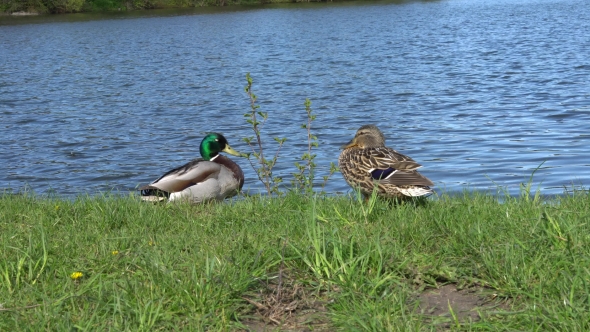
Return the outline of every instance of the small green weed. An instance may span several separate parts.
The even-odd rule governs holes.
[[[250,146],[252,150],[252,155],[255,159],[255,162],[248,158],[253,169],[256,171],[258,178],[264,185],[268,195],[279,194],[279,185],[282,181],[281,177],[274,176],[272,171],[277,161],[280,150],[286,139],[277,137],[273,138],[278,144],[276,152],[273,157],[269,159],[264,156],[264,145],[261,136],[261,129],[268,118],[268,114],[259,110],[260,106],[256,104],[257,96],[253,93],[252,88],[253,81],[249,73],[246,74],[247,84],[245,90],[249,97],[251,110],[243,115],[247,122],[251,125],[255,135],[254,137],[247,137],[242,140]],[[262,118],[261,122],[258,121],[258,117]]]

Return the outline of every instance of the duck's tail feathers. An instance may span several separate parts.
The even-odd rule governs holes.
[[[426,197],[434,193],[432,189],[430,187],[426,186],[411,186],[413,187],[401,188],[398,189],[403,195],[413,197]]]
[[[144,201],[155,202],[166,201],[169,199],[170,193],[167,192],[156,188],[145,186],[145,187],[140,188],[141,198]]]

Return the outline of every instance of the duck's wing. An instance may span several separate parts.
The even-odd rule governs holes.
[[[369,167],[367,171],[370,173],[372,178],[384,184],[390,184],[398,186],[415,185],[430,186],[434,184],[431,181],[416,171],[421,165],[408,156],[402,154],[390,148],[384,147],[368,149],[363,155],[365,162]]]
[[[423,166],[419,164],[410,157],[402,154],[390,148],[384,147],[366,149],[366,155],[370,160],[371,166],[379,168],[385,168],[394,166],[398,169],[408,170],[415,170]]]
[[[220,171],[220,165],[214,162],[206,161],[199,158],[177,168],[172,169],[156,180],[145,186],[138,188],[143,191],[150,189],[155,189],[170,193],[178,192],[203,181],[213,176],[216,176]]]

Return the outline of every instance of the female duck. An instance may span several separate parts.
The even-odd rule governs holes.
[[[430,187],[434,184],[415,170],[422,166],[411,158],[385,146],[385,138],[381,131],[374,125],[364,125],[358,129],[354,138],[348,143],[342,146],[343,150],[339,158],[339,167],[346,181],[351,187],[360,189],[361,193],[367,197],[371,195],[373,190],[377,190],[377,194],[382,197],[389,198],[425,197],[433,193]]]
[[[205,136],[200,145],[200,153],[202,157],[191,161],[183,166],[173,169],[151,183],[139,188],[143,200],[149,201],[174,200],[183,199],[195,203],[214,200],[220,201],[227,197],[235,196],[242,188],[244,181],[244,174],[239,165],[219,153],[226,152],[235,156],[247,157],[247,155],[238,152],[231,148],[223,135],[216,133],[210,133]]]

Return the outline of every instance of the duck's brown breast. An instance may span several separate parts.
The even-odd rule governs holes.
[[[236,163],[230,159],[222,155],[219,155],[218,157],[214,159],[214,162],[218,163],[227,168],[230,170],[233,176],[239,183],[239,190],[241,190],[244,183],[244,174],[240,166]]]

